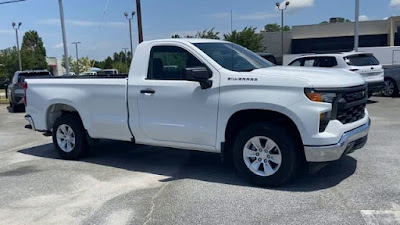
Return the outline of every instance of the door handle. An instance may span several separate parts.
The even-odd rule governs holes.
[[[144,89],[140,91],[140,93],[145,94],[154,94],[155,92],[155,90],[151,89]]]

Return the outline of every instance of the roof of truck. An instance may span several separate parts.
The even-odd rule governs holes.
[[[193,38],[172,38],[168,39],[160,39],[148,41],[146,42],[172,42],[189,43],[225,43],[229,43],[231,42],[215,39],[211,39]]]

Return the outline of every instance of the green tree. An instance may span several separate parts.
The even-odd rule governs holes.
[[[72,64],[71,62],[70,65],[71,71],[75,72],[75,75],[80,75],[84,73],[85,71],[85,69],[82,59],[77,59],[79,60],[72,60]]]
[[[89,57],[85,56],[87,57],[83,57],[79,59],[80,62],[83,68],[83,71],[81,72],[86,72],[90,70],[91,66],[91,59],[90,61]]]
[[[265,32],[276,32],[281,31],[281,26],[279,24],[275,23],[271,24],[264,25],[266,26],[264,28]],[[292,29],[288,26],[284,26],[283,29],[283,31],[289,31]]]
[[[46,50],[43,43],[42,39],[35,30],[30,30],[24,34],[21,49],[22,66],[24,70],[34,70],[47,69],[48,65],[46,59]]]
[[[339,22],[353,22],[351,20],[343,18],[344,17],[340,17],[339,20]]]
[[[197,38],[214,39],[220,39],[219,34],[220,33],[213,30],[216,28],[213,28],[209,30],[206,29],[202,31],[198,31],[194,37]]]
[[[92,60],[91,63],[92,66],[95,67],[100,68],[104,68],[104,61],[102,61]]]
[[[245,47],[255,52],[264,50],[263,42],[263,38],[262,34],[256,33],[256,27],[246,27],[241,31],[234,30],[232,33],[224,34],[224,39],[228,41],[230,41]]]
[[[198,32],[194,35],[186,35],[183,37],[188,38],[196,38],[213,39],[220,39],[220,37],[218,36],[220,33],[213,30],[216,28],[209,29],[211,30],[206,29],[202,31],[196,31]],[[174,35],[172,35],[171,38],[181,38],[180,35],[176,34]]]
[[[107,57],[104,62],[103,70],[104,69],[112,69],[113,65],[113,61],[111,57]]]
[[[1,51],[0,52],[0,76],[5,77],[6,77],[10,80],[11,80],[13,75],[19,69],[18,60],[17,49],[14,45],[14,47],[5,49]]]
[[[339,17],[337,21],[337,23],[341,23],[352,22],[351,20],[341,17]],[[323,21],[319,24],[328,24],[331,22],[325,21]]]
[[[85,72],[85,67],[82,58],[77,61],[75,60],[70,56],[68,58],[68,63],[70,68],[70,72],[74,72],[76,74],[74,75],[79,75]],[[63,54],[62,61],[62,66],[65,67],[64,59],[64,55]]]
[[[114,62],[112,67],[113,69],[117,69],[118,70],[120,74],[127,74],[129,71],[129,64],[125,64],[125,62]]]

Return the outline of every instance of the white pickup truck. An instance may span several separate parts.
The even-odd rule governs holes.
[[[314,68],[279,67],[273,65],[256,54],[238,45],[224,41],[200,39],[169,39],[144,42],[138,45],[128,77],[120,76],[100,77],[92,76],[39,78],[26,80],[26,118],[34,130],[52,134],[56,150],[64,159],[77,159],[88,151],[88,139],[110,139],[150,145],[221,153],[224,158],[231,158],[238,171],[252,182],[259,185],[277,186],[291,179],[305,162],[325,162],[337,160],[349,153],[364,146],[367,140],[370,122],[366,108],[367,98],[367,87],[363,78],[355,73]]]

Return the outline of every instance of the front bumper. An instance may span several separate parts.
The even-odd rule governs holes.
[[[372,82],[368,83],[368,93],[371,94],[378,92],[379,92],[384,89],[385,83],[382,81],[378,81],[380,82]]]
[[[369,130],[371,121],[369,119],[369,122],[359,127],[347,132],[343,134],[340,140],[337,144],[332,145],[318,146],[304,146],[305,155],[307,162],[325,162],[337,160],[343,156],[363,147],[366,144]]]

